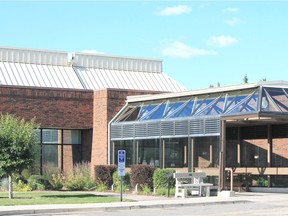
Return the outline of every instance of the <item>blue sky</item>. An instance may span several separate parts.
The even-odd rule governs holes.
[[[243,83],[243,77],[247,74],[249,82],[257,82],[264,78],[268,80],[287,80],[288,68],[288,1],[164,1],[136,1],[16,1],[0,1],[0,46],[6,46],[54,50],[61,50],[70,52],[81,51],[97,52],[109,55],[163,59],[164,72],[189,89],[202,89],[218,83],[223,86]]]

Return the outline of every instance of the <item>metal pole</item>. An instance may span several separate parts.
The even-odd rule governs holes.
[[[124,177],[120,176],[120,200],[122,203],[123,199],[123,191],[122,193],[123,187],[122,189],[123,179],[122,178]]]

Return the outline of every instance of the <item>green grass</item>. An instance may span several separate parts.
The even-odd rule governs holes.
[[[115,197],[82,192],[13,192],[14,199],[8,199],[8,192],[0,192],[0,206],[26,205],[45,204],[77,204],[92,203],[115,202],[120,201],[120,197]],[[123,201],[128,201],[127,199]]]

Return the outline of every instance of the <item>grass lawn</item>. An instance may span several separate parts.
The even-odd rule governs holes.
[[[92,203],[115,202],[120,201],[120,197],[115,197],[103,195],[99,195],[86,192],[51,192],[47,191],[39,192],[34,191],[32,192],[13,192],[14,199],[8,199],[8,192],[0,192],[0,206],[24,205],[47,204],[75,204]],[[127,199],[123,201],[128,201]]]

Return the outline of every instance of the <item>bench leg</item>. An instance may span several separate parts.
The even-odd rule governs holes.
[[[186,198],[187,196],[187,189],[185,188],[180,188],[176,187],[175,194],[175,198],[179,197],[179,196],[183,198]]]

